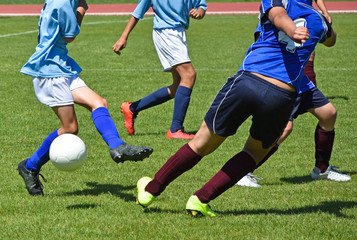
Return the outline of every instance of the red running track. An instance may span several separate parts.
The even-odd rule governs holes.
[[[214,15],[223,15],[246,14],[258,14],[260,2],[255,2],[253,3],[207,3],[208,7],[207,14]],[[130,15],[136,7],[136,4],[90,4],[89,9],[87,13],[89,15]],[[0,5],[0,16],[36,16],[40,14],[43,5]],[[357,13],[357,1],[344,1],[340,2],[325,2],[325,4],[330,13]],[[148,12],[148,14],[153,14],[151,8]]]

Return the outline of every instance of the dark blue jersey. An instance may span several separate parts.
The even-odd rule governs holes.
[[[295,0],[263,0],[261,5],[259,18],[260,20],[258,27],[261,27],[261,33],[256,42],[251,45],[241,66],[239,71],[245,71],[254,72],[280,80],[294,86],[299,94],[314,87],[314,86],[304,74],[303,70],[311,54],[314,50],[317,43],[325,41],[327,37],[331,32],[331,27],[327,20],[316,10],[307,4],[301,3]],[[278,29],[268,20],[267,13],[273,7],[281,7],[285,8],[289,17],[294,21],[297,26],[302,26],[307,27],[310,34],[310,39],[303,44],[296,43],[291,39],[282,31]]]

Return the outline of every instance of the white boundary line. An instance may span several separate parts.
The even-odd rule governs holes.
[[[259,11],[209,11],[205,14],[210,15],[250,15],[259,14]],[[132,12],[107,12],[105,13],[86,13],[86,15],[97,16],[128,16],[132,14]],[[2,13],[1,15],[0,13],[0,17],[11,17],[30,16],[38,16],[41,14],[39,13]],[[335,14],[357,13],[357,10],[329,10],[330,13]],[[152,15],[155,13],[151,12],[149,12],[144,15]]]
[[[117,21],[105,21],[89,22],[85,22],[81,25],[93,25],[98,24],[115,23],[125,23],[129,21],[127,20],[119,20]],[[23,32],[15,33],[0,35],[0,38],[10,37],[13,36],[17,36],[27,34],[36,33],[39,31],[37,30],[33,30],[31,31],[27,31]],[[152,17],[148,17],[150,18],[145,18],[141,20],[141,21],[153,19]]]

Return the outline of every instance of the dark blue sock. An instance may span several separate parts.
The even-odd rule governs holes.
[[[135,102],[134,101],[130,107],[130,109],[133,113],[137,113],[145,109],[161,104],[171,99],[170,94],[169,96],[168,88],[166,87],[164,87],[160,89],[143,98]]]
[[[57,130],[56,130],[50,134],[49,135],[44,141],[38,150],[27,160],[26,165],[25,167],[28,169],[32,169],[38,171],[40,171],[41,167],[46,163],[49,161],[49,151],[51,144],[55,138],[57,138],[59,136]]]
[[[191,92],[192,94],[192,89],[183,86],[179,86],[176,92],[175,99],[173,117],[172,123],[170,128],[171,132],[175,132],[181,129],[183,129],[183,124],[186,114],[190,100]]]
[[[92,118],[95,125],[98,131],[101,135],[105,142],[108,144],[109,148],[115,148],[122,144],[124,142],[120,139],[119,134],[113,121],[108,111],[105,107],[99,107],[92,112]]]

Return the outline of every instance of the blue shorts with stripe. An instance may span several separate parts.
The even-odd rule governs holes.
[[[205,121],[209,128],[217,135],[225,137],[235,134],[240,125],[249,117],[252,116],[252,122],[250,130],[250,135],[256,139],[262,141],[264,148],[268,148],[274,144],[280,137],[288,122],[296,100],[296,93],[281,88],[248,72],[240,72],[227,79],[226,83],[218,93],[207,113],[206,112]]]
[[[309,110],[307,109],[312,109],[324,106],[330,102],[324,95],[317,87],[315,87],[311,89],[300,94],[296,99],[295,107],[294,108],[290,117],[290,120],[296,119],[298,116],[303,114],[307,112]]]

